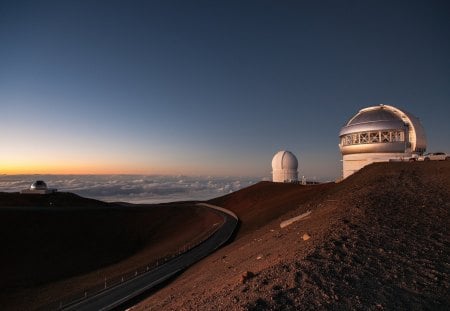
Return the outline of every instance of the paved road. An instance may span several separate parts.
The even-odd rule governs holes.
[[[86,299],[80,302],[63,308],[63,310],[109,310],[118,306],[161,283],[203,258],[209,255],[230,239],[238,223],[238,219],[236,215],[231,212],[224,209],[207,204],[198,204],[207,208],[214,208],[224,219],[224,223],[211,237],[196,247],[158,267],[135,278],[118,285]]]

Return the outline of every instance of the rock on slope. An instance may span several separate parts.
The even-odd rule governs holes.
[[[135,309],[198,310],[315,310],[319,309],[428,310],[448,309],[450,305],[449,286],[450,262],[449,210],[450,206],[450,161],[426,163],[380,163],[371,165],[317,196],[301,203],[300,207],[263,227],[242,237],[195,266],[169,285],[139,305]],[[297,215],[308,209],[312,210],[311,217],[281,230],[278,225],[281,221]],[[306,241],[301,238],[306,232],[312,237]]]

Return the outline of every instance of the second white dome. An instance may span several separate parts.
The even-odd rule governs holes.
[[[272,166],[273,182],[294,182],[298,180],[298,161],[295,155],[289,151],[284,150],[277,152],[274,156],[272,160]]]

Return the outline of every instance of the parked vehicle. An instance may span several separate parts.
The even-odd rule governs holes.
[[[418,161],[419,155],[415,154],[412,154],[412,156],[406,159],[408,160],[405,161],[412,162]]]
[[[416,154],[412,154],[411,157],[404,157],[389,159],[389,162],[413,162],[417,161],[419,156]]]
[[[434,153],[428,153],[418,157],[417,161],[422,161],[439,160],[450,160],[450,155],[443,152],[436,152]]]

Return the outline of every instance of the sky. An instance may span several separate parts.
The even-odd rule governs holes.
[[[448,1],[110,1],[4,1],[0,1],[0,174],[139,174],[237,176],[270,176],[272,156],[279,150],[291,150],[299,158],[299,174],[324,180],[338,178],[341,172],[338,132],[346,121],[364,107],[386,103],[407,110],[420,118],[428,138],[428,151],[450,151],[450,5]]]

